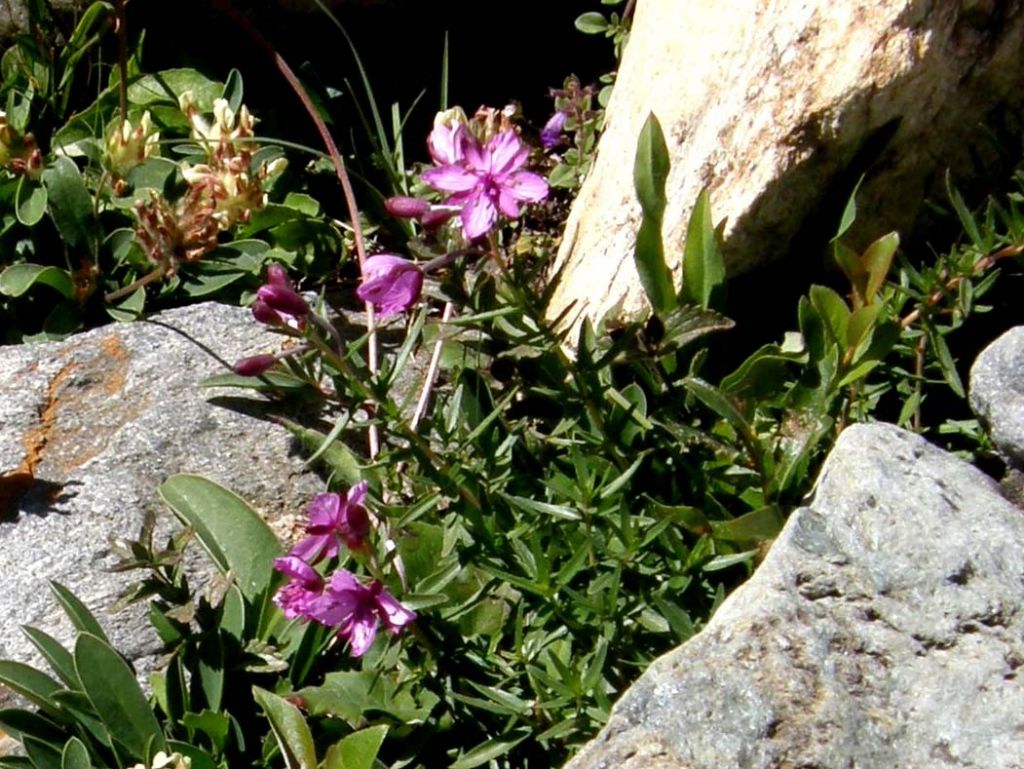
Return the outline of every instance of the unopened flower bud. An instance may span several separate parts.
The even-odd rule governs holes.
[[[400,218],[413,218],[417,219],[430,212],[431,208],[430,204],[426,201],[417,198],[404,196],[389,197],[385,201],[385,207],[390,215]]]
[[[309,308],[304,299],[290,287],[277,284],[266,284],[258,289],[256,297],[274,311],[299,318],[305,317],[309,313]]]
[[[264,373],[275,366],[277,362],[277,358],[269,354],[262,354],[241,359],[232,366],[232,371],[239,376],[248,377],[255,377]]]

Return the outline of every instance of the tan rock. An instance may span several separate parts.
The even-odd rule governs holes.
[[[637,134],[651,111],[662,123],[672,159],[663,232],[668,260],[677,267],[688,215],[701,188],[709,187],[715,221],[727,219],[725,253],[731,275],[786,254],[792,240],[827,192],[847,197],[857,177],[854,167],[875,144],[884,144],[861,191],[861,220],[872,228],[864,237],[907,226],[919,211],[925,190],[951,166],[956,170],[967,160],[965,146],[993,106],[1019,101],[1024,29],[1019,4],[944,0],[639,0],[632,32],[608,109],[595,165],[572,209],[556,266],[567,265],[550,310],[553,318],[574,302],[594,319],[620,303],[626,317],[644,313],[647,307],[633,264],[633,246],[640,213],[633,191],[632,173]]]

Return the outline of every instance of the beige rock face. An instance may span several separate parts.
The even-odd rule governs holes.
[[[620,302],[624,316],[641,314],[647,306],[633,264],[633,245],[641,211],[633,193],[632,172],[637,136],[650,111],[662,124],[672,159],[663,232],[668,260],[677,268],[688,215],[701,188],[709,187],[715,221],[726,219],[726,259],[731,275],[785,255],[791,241],[827,191],[847,197],[866,155],[874,158],[860,197],[860,220],[872,228],[863,237],[908,227],[920,209],[925,192],[947,169],[963,168],[968,138],[977,136],[993,108],[1020,100],[1024,20],[1020,3],[976,0],[638,0],[632,33],[609,107],[595,165],[573,207],[557,261],[566,270],[550,311],[553,318],[572,303],[596,319]]]

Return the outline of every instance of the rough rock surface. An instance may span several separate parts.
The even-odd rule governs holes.
[[[1005,333],[982,351],[975,360],[970,373],[970,404],[976,415],[984,422],[997,449],[1019,467],[1024,467],[1024,327],[1017,327]]]
[[[703,632],[659,660],[623,695],[606,727],[566,769],[691,769],[813,767],[820,769],[929,769],[942,766],[1005,769],[1024,766],[1024,683],[1018,673],[1024,662],[1024,512],[1001,497],[995,483],[978,471],[916,436],[887,425],[858,425],[845,430],[828,460],[811,503],[794,513],[755,575],[726,601]]]
[[[725,255],[731,273],[787,255],[795,237],[804,227],[825,228],[816,250],[833,234],[842,205],[862,172],[871,169],[859,196],[860,222],[870,222],[872,238],[889,229],[905,229],[923,206],[923,197],[951,166],[957,176],[971,167],[968,153],[979,149],[979,121],[997,122],[1005,104],[1019,104],[1024,44],[1022,4],[939,0],[736,0],[725,10],[718,0],[640,0],[610,103],[595,165],[572,208],[556,267],[566,267],[550,310],[552,319],[573,303],[595,319],[621,302],[623,315],[636,315],[646,306],[632,262],[640,211],[631,182],[637,138],[650,111],[657,115],[664,129],[671,159],[663,232],[669,264],[679,261],[688,216],[701,188],[709,188],[715,222],[725,218]],[[823,216],[818,206],[830,198],[837,204],[834,216]],[[815,260],[815,249],[792,257]]]
[[[286,431],[260,418],[259,403],[233,390],[200,388],[199,382],[240,357],[279,348],[280,339],[259,327],[246,310],[212,303],[164,312],[147,321],[103,327],[63,342],[0,348],[0,571],[5,583],[0,595],[0,657],[35,663],[40,660],[18,626],[32,624],[66,642],[74,635],[46,585],[53,578],[70,588],[100,617],[116,646],[131,658],[142,658],[155,651],[155,637],[139,608],[111,615],[107,611],[122,588],[138,576],[104,571],[114,560],[108,549],[109,537],[136,537],[147,509],[156,512],[169,532],[171,516],[157,496],[157,486],[169,475],[180,472],[201,473],[235,490],[273,523],[299,518],[310,497],[322,488],[322,481],[306,470]]]

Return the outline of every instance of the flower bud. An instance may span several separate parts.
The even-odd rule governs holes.
[[[282,314],[300,318],[305,317],[309,312],[309,308],[304,299],[290,287],[277,284],[265,284],[258,289],[257,298],[267,305],[270,309]]]
[[[413,218],[417,219],[430,212],[431,208],[430,204],[426,201],[417,198],[404,196],[389,197],[385,201],[385,207],[389,214],[398,218]]]
[[[232,366],[232,371],[239,376],[248,377],[255,377],[264,373],[275,366],[277,362],[277,358],[269,354],[262,354],[241,359]]]
[[[283,317],[277,312],[269,307],[266,303],[261,300],[257,300],[253,304],[251,308],[253,316],[257,321],[270,326],[277,326],[284,325],[285,321]]]

